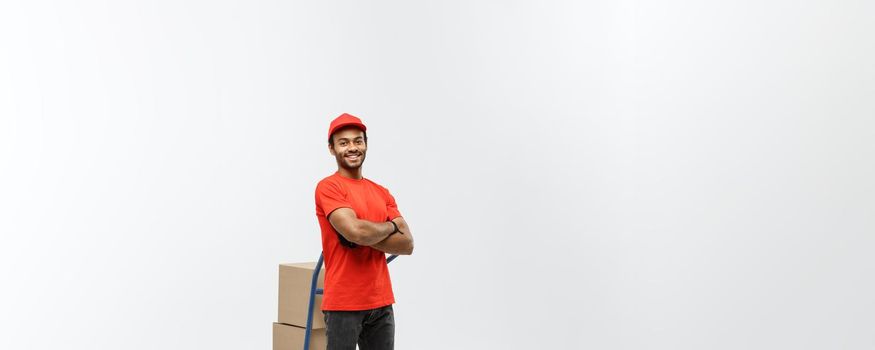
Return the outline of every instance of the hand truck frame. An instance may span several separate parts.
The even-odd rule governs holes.
[[[313,311],[314,311],[315,297],[318,294],[324,294],[324,289],[320,288],[317,288],[318,277],[323,263],[323,254],[320,252],[320,256],[315,266],[312,277],[310,289],[310,293],[308,309],[308,315],[306,325],[303,350],[309,350],[310,338],[312,329]],[[399,256],[394,254],[387,257],[387,264]]]

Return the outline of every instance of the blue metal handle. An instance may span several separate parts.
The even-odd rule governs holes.
[[[313,310],[314,308],[315,296],[317,293],[317,285],[319,273],[321,269],[323,262],[323,256],[320,252],[320,256],[314,269],[314,272],[312,277],[308,310],[308,314],[305,332],[304,346],[304,350],[309,350],[310,338],[312,327]],[[322,292],[321,290],[318,292]]]

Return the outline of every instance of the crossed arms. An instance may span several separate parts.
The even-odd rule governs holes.
[[[359,245],[368,246],[389,254],[408,255],[412,254],[413,250],[413,238],[410,230],[406,222],[403,217],[398,217],[392,220],[398,227],[400,232],[395,234],[391,234],[394,230],[394,226],[388,222],[375,222],[358,219],[352,208],[338,208],[329,214],[328,219],[335,230],[348,240]]]

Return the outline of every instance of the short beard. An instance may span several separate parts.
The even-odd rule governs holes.
[[[355,170],[360,168],[363,164],[365,159],[365,155],[364,153],[360,153],[360,160],[357,165],[349,165],[345,159],[342,155],[338,155],[337,158],[337,162],[339,166],[345,169],[350,170]]]

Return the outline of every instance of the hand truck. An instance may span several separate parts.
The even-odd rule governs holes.
[[[323,263],[323,254],[321,253],[316,265],[312,277],[310,292],[308,311],[308,315],[306,325],[303,350],[309,350],[309,344],[312,327],[313,312],[316,294],[324,294],[324,289],[320,288],[316,288],[319,274]],[[387,259],[387,264],[396,258],[397,258],[397,255],[390,255]]]

